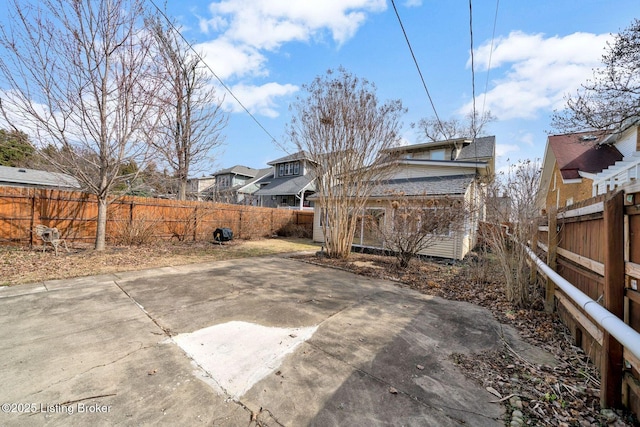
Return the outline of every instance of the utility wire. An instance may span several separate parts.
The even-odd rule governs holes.
[[[175,26],[163,10],[158,7],[154,0],[148,0],[166,21],[174,32],[175,31],[188,47],[213,75],[221,85],[234,99],[241,107],[253,120],[269,137],[274,144],[279,145],[278,141],[270,133],[250,111],[245,106],[233,92],[215,72],[195,49],[192,45]]]
[[[432,98],[428,89],[424,78],[418,63],[410,42],[407,34],[398,11],[394,0],[390,0],[394,10],[397,18],[403,33],[414,62],[418,72],[424,88],[429,100],[433,110],[439,127],[443,135],[445,135],[445,131],[437,112]]]
[[[477,116],[476,107],[475,80],[474,50],[473,35],[473,17],[472,0],[469,0],[469,19],[470,41],[471,72],[472,82],[472,106],[471,129],[473,134],[472,137],[474,142],[477,134],[476,123],[476,114]]]

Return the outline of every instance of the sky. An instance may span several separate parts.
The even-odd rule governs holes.
[[[474,82],[476,110],[480,113],[489,111],[496,119],[484,129],[484,134],[496,136],[497,169],[502,170],[519,160],[542,159],[554,110],[562,109],[566,95],[574,92],[592,76],[593,69],[600,66],[607,42],[640,16],[640,2],[636,0],[474,0],[470,17],[469,0],[395,0],[395,4],[418,64],[417,68],[390,0],[145,0],[151,9],[156,4],[166,9],[169,18],[178,23],[183,35],[202,56],[216,77],[217,92],[228,115],[228,124],[223,132],[225,143],[200,167],[192,171],[191,176],[202,176],[237,165],[263,169],[271,161],[296,151],[287,140],[286,127],[291,118],[290,105],[305,94],[303,87],[328,70],[343,67],[349,72],[376,85],[376,94],[381,101],[400,99],[408,111],[403,117],[402,142],[407,145],[427,141],[412,125],[422,118],[463,119],[473,106]],[[423,76],[433,107],[421,80],[419,71]],[[471,45],[475,72],[471,70]]]
[[[302,86],[328,70],[342,66],[350,72],[375,84],[380,100],[400,99],[409,111],[404,115],[402,137],[405,143],[426,142],[410,124],[435,116],[390,0],[167,0],[167,13],[182,26],[182,33],[204,57],[207,63],[233,94],[220,87],[229,116],[224,146],[214,154],[215,158],[199,175],[240,164],[258,169],[294,150],[287,141],[286,126],[292,116],[288,108],[298,96],[304,96]],[[640,16],[639,0],[540,0],[534,1],[476,0],[472,4],[476,107],[479,112],[489,111],[497,118],[485,130],[485,134],[496,136],[497,166],[500,170],[521,159],[542,159],[548,133],[553,133],[550,117],[554,110],[563,108],[566,94],[573,92],[592,75],[592,70],[600,65],[607,41]],[[469,2],[458,0],[394,0],[438,116],[443,120],[462,118],[472,105],[471,39]],[[233,98],[240,100],[251,116]]]

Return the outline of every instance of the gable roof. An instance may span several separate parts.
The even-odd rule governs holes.
[[[78,181],[75,177],[62,173],[14,167],[0,166],[0,185],[10,185],[34,187],[63,188],[61,189],[80,189],[81,187]]]
[[[253,185],[258,186],[260,181],[261,182],[265,180],[270,176],[273,177],[273,168],[269,167],[270,168],[259,169],[255,177],[249,180],[244,184],[240,186],[237,190],[239,192],[243,192],[243,190]]]
[[[376,186],[372,192],[371,197],[386,197],[399,194],[406,196],[431,196],[454,195],[464,195],[474,178],[475,174],[465,174],[462,175],[420,177],[412,178],[394,179],[383,182]]]
[[[296,195],[303,191],[315,191],[315,185],[313,175],[300,175],[274,179],[268,184],[253,194],[266,196],[289,195]]]
[[[614,145],[603,145],[599,143],[609,135],[603,132],[580,132],[561,135],[552,135],[548,137],[548,145],[555,158],[563,179],[580,179],[579,172],[596,173],[600,172],[607,167],[624,158]]]
[[[215,172],[212,176],[217,176],[229,174],[240,175],[252,178],[258,174],[259,170],[245,166],[239,165],[235,165],[235,166]]]
[[[488,158],[493,158],[495,154],[495,136],[487,136],[485,137],[479,137],[469,144],[464,146],[457,157],[455,161],[461,161]]]
[[[299,160],[311,160],[310,155],[305,151],[300,151],[280,158],[269,162],[266,164],[273,166],[277,164],[287,162]]]

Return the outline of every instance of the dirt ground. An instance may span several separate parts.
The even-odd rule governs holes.
[[[530,362],[506,345],[498,352],[468,356],[460,354],[453,355],[454,360],[469,376],[477,381],[511,409],[522,411],[524,425],[581,426],[616,425],[639,425],[630,415],[607,410],[601,411],[599,404],[599,379],[597,371],[582,350],[572,345],[571,337],[556,316],[540,310],[543,303],[535,298],[536,290],[532,288],[533,300],[531,309],[513,309],[506,300],[500,273],[490,260],[473,257],[463,262],[428,260],[414,260],[407,270],[397,270],[394,257],[353,253],[348,260],[328,259],[314,255],[319,247],[303,239],[267,239],[251,241],[234,241],[221,245],[208,242],[194,243],[158,243],[152,246],[128,247],[111,247],[100,253],[86,247],[73,247],[70,252],[56,256],[50,249],[46,252],[24,248],[0,247],[0,285],[9,286],[40,281],[166,266],[171,266],[235,258],[304,251],[310,254],[298,256],[301,260],[347,270],[361,275],[392,280],[400,286],[407,286],[420,292],[448,299],[465,301],[488,308],[500,322],[515,326],[527,341],[552,353],[558,361],[556,366],[538,365]]]
[[[187,264],[266,255],[281,253],[318,250],[319,246],[311,243],[308,239],[280,238],[257,240],[235,240],[221,244],[209,242],[187,242],[159,241],[152,245],[138,246],[110,246],[104,251],[95,251],[88,245],[73,244],[68,253],[61,249],[57,257],[51,247],[47,248],[46,252],[42,252],[42,246],[37,246],[33,249],[18,247],[0,246],[0,286],[10,286],[41,281],[136,270],[158,267],[183,265]]]

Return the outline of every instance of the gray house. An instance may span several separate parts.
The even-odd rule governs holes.
[[[253,199],[253,194],[260,188],[256,182],[271,172],[271,168],[257,169],[241,165],[237,165],[230,168],[221,170],[213,174],[215,181],[213,188],[213,199],[219,202],[235,204],[258,204]]]
[[[260,198],[260,206],[269,207],[279,207],[299,209],[312,209],[313,205],[307,198],[316,191],[314,169],[314,163],[306,152],[302,151],[274,160],[268,163],[272,168],[272,173],[257,182],[260,188],[254,195]]]
[[[81,187],[77,179],[69,175],[62,173],[14,167],[0,166],[0,186],[26,187],[52,189],[71,190],[80,190]]]

